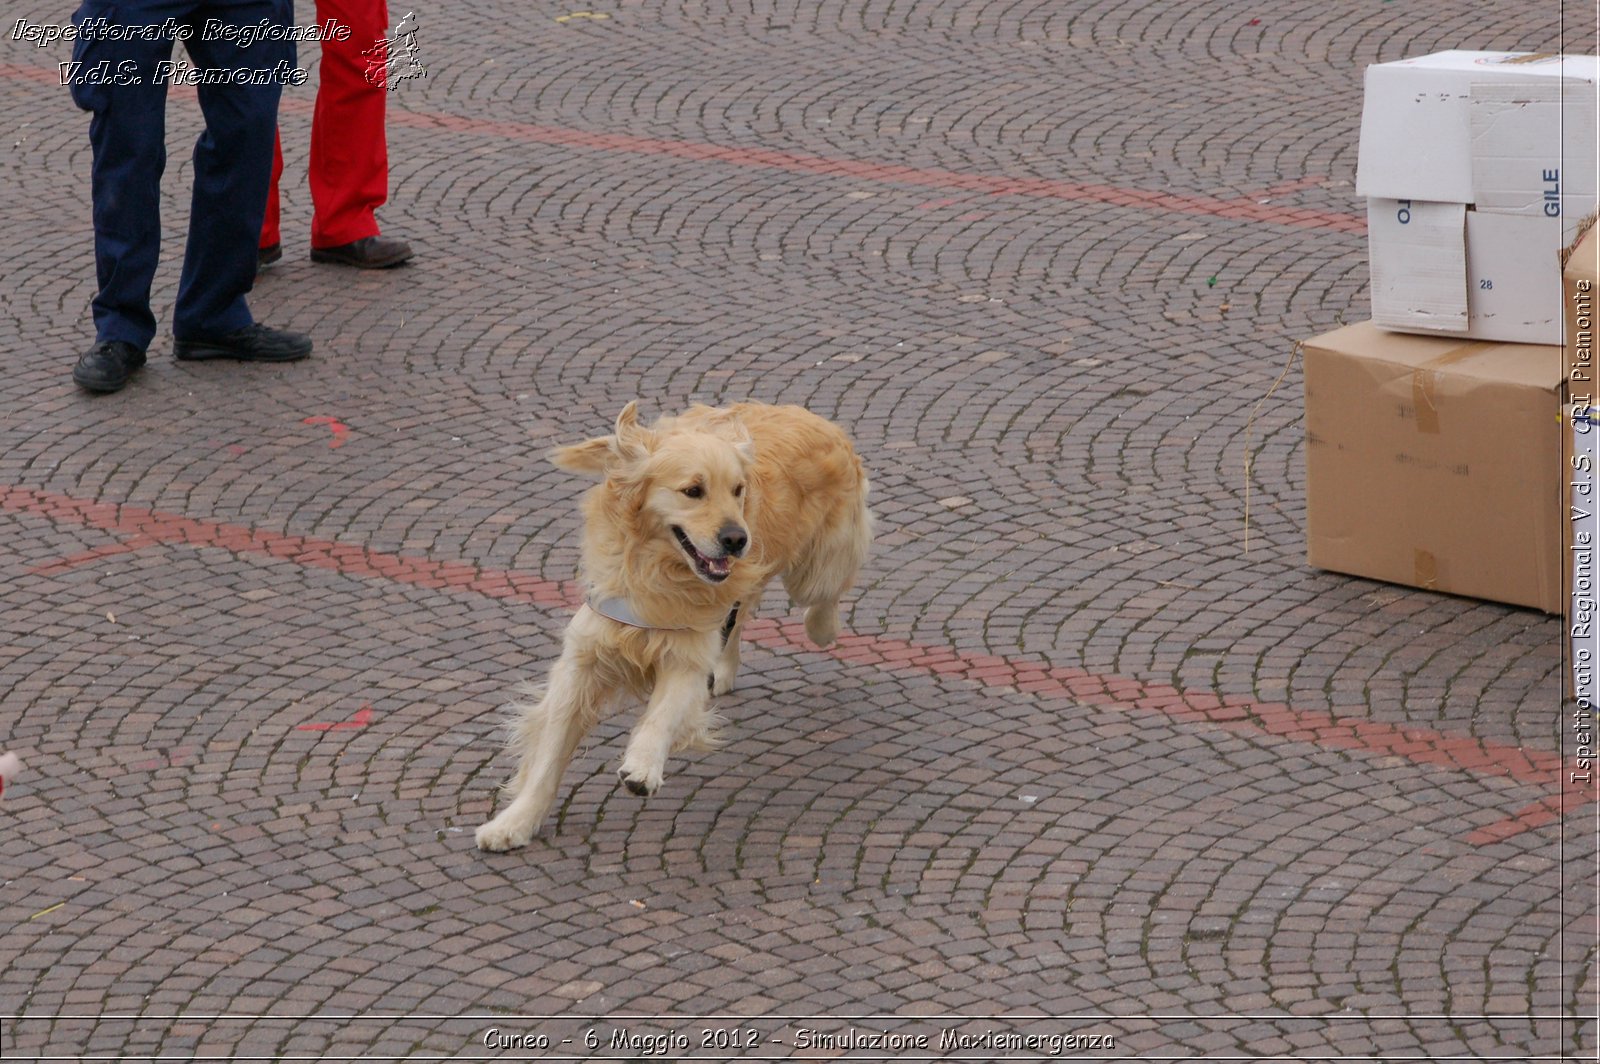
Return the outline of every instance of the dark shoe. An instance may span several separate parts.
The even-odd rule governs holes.
[[[231,359],[256,362],[286,362],[302,359],[310,355],[313,345],[309,336],[284,330],[274,329],[258,322],[234,333],[219,337],[175,340],[174,355],[178,360],[191,361],[218,359]]]
[[[258,270],[276,263],[282,259],[283,255],[281,243],[275,243],[271,245],[258,248]]]
[[[369,269],[387,268],[404,263],[412,257],[413,252],[409,244],[402,240],[376,235],[335,247],[320,248],[312,247],[310,254],[312,261],[348,265]]]
[[[73,378],[78,385],[92,392],[109,393],[120,390],[126,383],[132,373],[146,364],[146,353],[130,343],[121,341],[100,341],[81,355],[73,371]]]

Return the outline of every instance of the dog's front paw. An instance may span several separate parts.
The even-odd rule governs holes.
[[[708,683],[710,692],[715,696],[725,695],[732,690],[738,669],[737,663],[729,666],[719,662],[714,668]]]
[[[475,840],[479,849],[488,852],[502,852],[527,845],[531,839],[536,825],[511,821],[503,814],[476,829]]]
[[[629,792],[639,797],[650,797],[658,790],[665,776],[659,769],[654,770],[630,769],[626,764],[618,771],[619,779]]]

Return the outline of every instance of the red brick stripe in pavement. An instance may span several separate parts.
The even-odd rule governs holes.
[[[694,141],[597,132],[529,123],[472,118],[435,112],[406,111],[394,108],[386,114],[389,126],[440,130],[604,152],[668,157],[754,169],[847,178],[853,180],[991,195],[1099,203],[1119,207],[1188,215],[1202,215],[1303,228],[1364,234],[1367,225],[1361,215],[1272,205],[1251,197],[1222,198],[1196,194],[1178,194],[1092,183],[968,173],[757,148],[744,148]],[[54,70],[0,63],[0,78],[59,85],[59,74]],[[314,102],[285,96],[279,107],[284,114],[311,115]],[[1320,181],[1313,177],[1285,183],[1268,192],[1292,192]],[[176,95],[194,95],[173,87]]]
[[[1492,843],[1560,819],[1564,815],[1600,798],[1595,790],[1576,792],[1563,788],[1564,764],[1559,754],[1485,742],[1473,737],[1298,710],[1281,703],[1264,703],[1083,670],[861,634],[845,634],[828,653],[844,662],[894,672],[944,676],[992,689],[1010,689],[1097,706],[1161,715],[1172,720],[1372,755],[1397,757],[1418,765],[1508,778],[1553,792],[1545,798],[1463,838],[1474,845]],[[376,551],[331,540],[260,531],[248,527],[12,486],[0,486],[0,509],[42,518],[57,524],[90,527],[130,536],[123,549],[156,544],[216,547],[244,556],[265,556],[354,577],[384,579],[419,587],[464,591],[549,608],[574,608],[581,599],[580,586],[509,571],[485,570],[465,562],[443,562]],[[779,651],[811,648],[799,623],[760,618],[746,626],[745,636],[755,643]],[[60,572],[77,556],[34,568],[33,572]]]
[[[222,548],[236,554],[272,557],[352,576],[381,578],[421,587],[460,590],[547,607],[570,605],[577,601],[577,584],[560,584],[524,574],[481,570],[471,564],[389,554],[328,540],[259,531],[244,526],[195,519],[133,506],[99,502],[17,487],[0,487],[0,509],[35,515],[59,524],[86,526],[136,537],[142,545],[164,544]],[[94,551],[34,567],[33,572],[53,573],[83,562]],[[123,551],[104,548],[109,554]]]

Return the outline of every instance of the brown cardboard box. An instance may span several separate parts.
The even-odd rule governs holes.
[[[1304,345],[1307,449],[1308,561],[1318,568],[1561,613],[1563,604],[1564,513],[1562,459],[1563,350],[1555,346],[1471,341],[1386,332],[1364,322],[1317,337]]]
[[[1595,352],[1596,328],[1600,321],[1596,303],[1600,293],[1600,226],[1590,217],[1586,231],[1564,253],[1563,277],[1565,317],[1566,359],[1571,401],[1576,403],[1584,396],[1588,397],[1587,405],[1593,405],[1597,367]]]
[[[1566,416],[1563,430],[1565,491],[1571,508],[1566,512],[1567,542],[1564,589],[1569,592],[1567,616],[1572,641],[1593,640],[1596,608],[1596,511],[1600,506],[1600,471],[1596,467],[1595,418],[1597,378],[1600,374],[1595,351],[1596,326],[1600,323],[1600,230],[1590,217],[1587,231],[1564,253],[1563,286],[1565,317],[1564,369],[1567,377]],[[1574,693],[1574,669],[1567,669],[1567,694]],[[1584,674],[1593,681],[1592,666]]]

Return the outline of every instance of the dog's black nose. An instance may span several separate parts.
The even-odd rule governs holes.
[[[745,529],[731,523],[723,526],[718,533],[718,542],[727,555],[737,556],[743,553],[748,543],[748,535]]]

